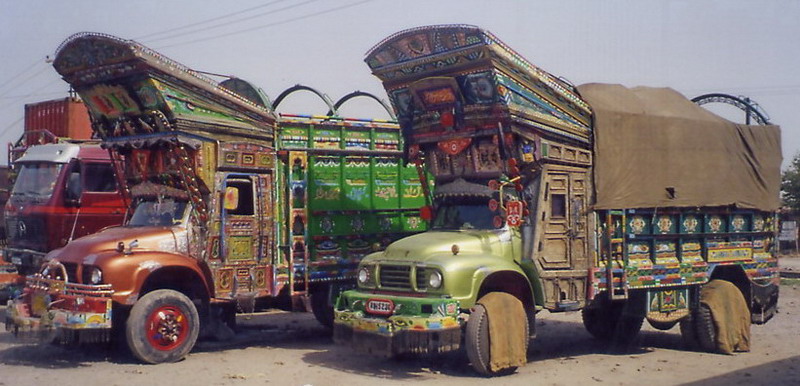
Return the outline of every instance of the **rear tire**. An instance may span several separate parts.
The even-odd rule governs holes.
[[[328,295],[327,291],[319,291],[311,293],[311,307],[316,320],[325,327],[329,329],[333,329],[334,317],[334,313],[333,306],[328,304]]]
[[[126,326],[126,338],[129,349],[141,361],[152,364],[180,361],[189,353],[196,343],[199,332],[199,317],[196,307],[188,297],[181,293],[173,290],[163,289],[150,292],[141,297],[132,308]]]
[[[714,324],[711,309],[707,306],[703,304],[700,304],[694,316],[696,334],[698,343],[701,349],[708,352],[715,352],[717,348],[716,340],[717,336],[717,330]]]
[[[699,346],[698,338],[696,329],[694,321],[693,313],[690,313],[689,315],[680,320],[679,325],[682,339],[684,347],[689,350],[697,350]]]
[[[591,335],[600,340],[610,342],[627,344],[633,341],[641,329],[644,320],[644,316],[627,315],[624,313],[626,304],[622,302],[614,303],[608,300],[605,294],[601,294],[592,301],[592,304],[582,309],[582,317],[584,326]],[[634,301],[630,298],[627,302]]]
[[[500,376],[512,374],[517,370],[517,367],[510,367],[495,371],[491,370],[490,340],[489,331],[489,316],[485,307],[481,304],[479,299],[473,308],[466,326],[465,339],[465,348],[472,367],[478,373],[485,376]],[[525,352],[527,352],[529,337],[528,315],[525,315]],[[509,294],[502,294],[506,296],[513,296]]]

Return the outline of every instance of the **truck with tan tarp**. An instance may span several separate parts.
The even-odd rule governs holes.
[[[367,53],[366,64],[383,83],[394,107],[408,148],[406,160],[431,173],[435,180],[428,231],[402,239],[360,261],[357,289],[342,293],[335,307],[334,340],[363,352],[388,356],[412,353],[441,353],[464,348],[474,370],[485,375],[505,374],[526,363],[529,338],[535,335],[534,321],[539,311],[581,311],[585,328],[595,337],[625,345],[633,343],[645,319],[656,329],[667,330],[678,324],[688,346],[713,351],[749,350],[749,323],[765,323],[776,313],[779,281],[774,246],[780,182],[780,128],[736,124],[703,109],[672,89],[596,84],[574,86],[532,64],[486,30],[474,26],[446,25],[408,29],[384,39]]]

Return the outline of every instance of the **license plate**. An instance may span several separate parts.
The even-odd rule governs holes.
[[[12,264],[17,265],[21,265],[22,263],[22,259],[19,257],[12,257],[11,260]]]
[[[366,310],[368,313],[382,315],[391,315],[394,309],[394,304],[391,300],[377,299],[371,299],[366,302]]]

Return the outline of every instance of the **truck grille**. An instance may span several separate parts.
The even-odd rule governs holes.
[[[387,265],[381,265],[379,268],[380,287],[385,288],[383,287],[410,290],[412,289],[411,280],[411,266]]]
[[[43,221],[39,218],[27,217],[8,217],[6,220],[6,233],[11,246],[18,246],[39,251],[44,251],[46,247],[45,243],[46,231]]]
[[[76,283],[80,283],[79,279],[77,275],[77,269],[78,267],[76,263],[63,263],[66,273],[67,273],[69,282]]]
[[[416,287],[418,291],[425,291],[427,290],[428,276],[427,272],[425,269],[419,268],[416,271]]]

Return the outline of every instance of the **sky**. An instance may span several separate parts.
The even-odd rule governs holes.
[[[250,0],[224,1],[202,0],[24,0],[0,0],[0,143],[17,141],[23,130],[24,104],[66,97],[69,88],[48,62],[60,44],[72,34],[86,31],[106,33],[143,44],[195,70],[240,77],[261,87],[272,100],[286,89],[299,83],[319,90],[335,100],[355,90],[365,91],[386,99],[384,90],[363,61],[365,53],[384,38],[403,29],[436,24],[473,24],[488,30],[536,65],[577,85],[596,82],[673,88],[689,98],[713,92],[749,97],[765,111],[773,124],[781,125],[784,166],[800,151],[800,43],[800,0],[587,0],[583,1],[463,0]],[[279,113],[325,114],[328,109],[316,95],[296,91],[277,107]],[[340,109],[342,116],[385,119],[389,116],[379,105],[367,98],[355,98]],[[705,106],[729,119],[743,123],[745,114],[729,105],[715,104]],[[6,164],[6,146],[0,146],[0,164]]]

